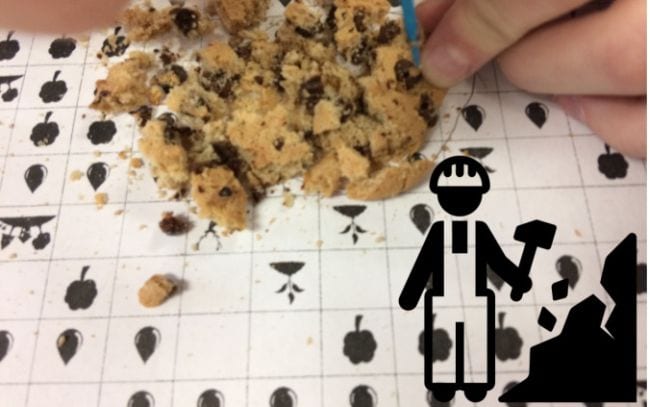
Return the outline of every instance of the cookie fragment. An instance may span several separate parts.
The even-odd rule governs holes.
[[[252,27],[256,25],[264,19],[270,2],[269,0],[208,0],[207,8],[219,16],[222,23],[228,32],[232,33],[236,33],[243,29]]]
[[[140,304],[148,308],[154,308],[161,305],[173,294],[177,287],[175,282],[166,276],[157,274],[150,277],[138,291],[138,296]]]
[[[159,226],[162,232],[169,236],[177,236],[185,234],[191,229],[191,223],[187,217],[182,215],[176,215],[172,212],[165,212],[162,217],[161,221],[159,222]]]

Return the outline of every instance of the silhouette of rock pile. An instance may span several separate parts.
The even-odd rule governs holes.
[[[531,348],[529,376],[500,397],[500,402],[631,402],[636,400],[636,235],[630,235],[607,256],[601,280],[601,284],[612,298],[616,305],[605,326],[611,335],[601,328],[606,306],[598,298],[592,295],[573,307],[570,311],[562,331],[558,336]]]

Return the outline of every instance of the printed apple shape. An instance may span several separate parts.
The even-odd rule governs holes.
[[[84,266],[81,272],[80,279],[72,282],[67,288],[64,300],[72,311],[80,310],[85,310],[91,307],[98,293],[95,281],[91,280],[85,278],[90,267],[91,266]]]
[[[612,153],[610,145],[605,144],[605,154],[599,156],[598,161],[599,171],[607,178],[611,180],[618,179],[624,179],[627,175],[629,164],[621,153]]]
[[[39,233],[36,238],[32,240],[32,246],[33,246],[35,250],[43,250],[49,244],[51,240],[51,235],[47,232],[39,232]]]
[[[495,352],[498,359],[502,361],[506,361],[510,359],[514,360],[520,357],[523,344],[523,341],[516,329],[512,327],[504,328],[504,322],[506,314],[504,311],[499,314],[499,326],[495,331]]]
[[[447,331],[443,329],[435,329],[435,322],[436,314],[433,314],[432,319],[432,342],[433,362],[440,361],[445,361],[450,358],[451,349],[453,345],[450,337]],[[419,336],[418,350],[423,356],[425,352],[425,334],[423,330]]]
[[[478,131],[482,125],[486,116],[485,110],[481,106],[475,105],[470,105],[462,108],[462,115],[465,121],[476,131]]]
[[[44,121],[35,125],[32,129],[30,138],[34,145],[37,147],[47,146],[53,144],[60,133],[59,127],[57,123],[49,121],[53,113],[51,111],[46,113]]]
[[[547,106],[539,102],[534,102],[529,104],[526,108],[525,112],[527,116],[537,127],[541,129],[545,124],[548,118],[549,114],[549,110]]]
[[[101,162],[97,162],[90,165],[86,172],[87,178],[95,191],[97,191],[104,183],[108,177],[110,173],[110,167],[105,163]]]
[[[427,403],[429,407],[449,407],[452,405],[452,401],[441,402],[434,397],[433,392],[429,391],[427,393]]]
[[[359,385],[353,389],[350,395],[350,407],[373,407],[377,406],[378,398],[375,390],[370,387],[366,385]]]
[[[63,38],[58,38],[52,41],[48,51],[51,56],[55,59],[68,58],[76,48],[76,39],[67,37],[61,37]]]
[[[4,331],[0,331],[0,364],[10,351],[13,345],[13,337],[11,333],[7,331],[3,330]]]
[[[433,221],[434,217],[434,213],[432,208],[425,204],[417,204],[411,209],[410,214],[410,218],[412,222],[419,231],[424,235],[431,225]]]
[[[154,327],[149,326],[141,329],[135,336],[135,343],[136,349],[143,362],[146,363],[153,354],[160,343],[161,339],[161,335],[158,329]]]
[[[374,354],[377,348],[377,344],[372,333],[367,330],[360,331],[360,328],[363,316],[358,314],[355,318],[355,331],[348,332],[344,338],[344,347],[343,351],[344,355],[348,357],[351,362],[356,365],[362,362],[368,363],[374,358]]]
[[[18,41],[12,38],[14,31],[10,31],[7,36],[5,40],[0,41],[0,61],[13,59],[20,49],[20,46]]]
[[[7,76],[0,76],[0,87],[3,85],[7,85],[7,89],[3,94],[2,92],[1,98],[3,102],[10,102],[14,100],[18,95],[18,91],[16,88],[12,88],[12,83],[17,80],[23,77],[23,75],[11,75]]]
[[[49,103],[58,102],[62,100],[66,93],[68,89],[66,83],[62,80],[57,80],[61,73],[58,69],[54,74],[54,75],[52,80],[44,83],[41,87],[39,94],[39,96],[44,103]]]
[[[155,407],[155,400],[151,394],[146,391],[138,391],[131,396],[127,404],[127,407]]]
[[[559,274],[563,279],[567,279],[571,288],[574,289],[576,285],[580,278],[580,275],[582,271],[582,266],[580,261],[576,257],[569,255],[562,255],[556,262],[556,269]]]
[[[83,338],[80,332],[75,329],[67,329],[58,336],[56,343],[57,349],[60,356],[66,366],[70,361],[76,354],[79,350],[83,342]]]
[[[224,407],[225,405],[223,394],[219,391],[215,389],[208,389],[202,393],[199,397],[197,401],[197,407]]]
[[[269,401],[270,407],[297,407],[297,396],[293,390],[289,388],[285,387],[280,387],[273,392],[271,396]]]
[[[87,133],[87,137],[93,145],[107,144],[110,143],[117,132],[116,124],[111,120],[102,120],[100,121],[96,121],[91,124]]]
[[[36,164],[31,166],[25,171],[24,176],[25,181],[27,186],[29,190],[33,193],[40,187],[47,176],[48,172],[47,168],[40,164]]]

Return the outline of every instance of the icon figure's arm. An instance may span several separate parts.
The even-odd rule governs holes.
[[[439,221],[434,223],[430,230],[403,289],[399,299],[400,306],[405,310],[411,310],[416,307],[422,293],[425,289],[430,275],[433,280],[433,291],[442,295],[443,290],[444,274],[444,233],[443,222]]]
[[[524,289],[527,284],[523,280],[529,280],[527,273],[524,272],[506,256],[496,239],[486,224],[482,222],[477,222],[476,239],[477,252],[481,261],[490,266],[492,270],[508,284],[512,287],[527,292],[530,288]],[[486,276],[480,276],[481,280],[476,279],[481,282]]]

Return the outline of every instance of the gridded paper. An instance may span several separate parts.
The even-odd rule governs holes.
[[[196,218],[187,202],[173,202],[160,195],[146,167],[129,177],[129,161],[120,153],[131,148],[137,158],[137,129],[131,116],[105,117],[88,108],[96,81],[107,73],[95,55],[110,31],[93,33],[87,41],[60,41],[51,49],[56,38],[0,31],[0,115],[0,344],[0,406],[150,406],[360,407],[433,406],[423,384],[422,305],[410,313],[400,310],[397,299],[432,221],[449,220],[426,185],[386,202],[353,202],[341,196],[326,200],[301,194],[299,180],[286,184],[297,197],[292,208],[283,207],[282,188],[277,188],[255,209],[253,229],[226,237],[210,222]],[[559,225],[553,249],[538,252],[532,272],[534,289],[518,303],[510,302],[508,286],[491,277],[489,287],[496,292],[498,341],[521,339],[522,347],[505,347],[496,356],[496,386],[482,405],[494,405],[506,386],[527,377],[530,347],[558,333],[571,306],[593,293],[612,305],[598,281],[605,257],[629,232],[639,235],[639,264],[646,261],[646,183],[644,162],[623,158],[545,98],[516,91],[493,66],[488,66],[472,79],[450,91],[424,153],[440,159],[461,153],[475,157],[489,170],[493,187],[475,216],[487,223],[512,260],[518,260],[523,246],[512,239],[516,225],[536,218]],[[137,289],[154,273],[173,275],[184,282],[181,291],[159,308],[145,309],[138,304]],[[460,316],[470,321],[482,318],[481,310],[461,300],[437,312],[434,324],[440,336],[451,332],[447,325]],[[162,212],[188,213],[195,226],[187,236],[163,236],[157,225]],[[646,286],[638,296],[638,380],[646,378]],[[568,299],[553,302],[550,286],[563,277],[571,280]],[[552,334],[536,324],[543,305],[559,319]],[[66,297],[68,290],[88,293],[95,289],[96,297],[72,304]],[[94,194],[106,193],[110,201],[101,210],[95,206]],[[451,373],[452,359],[437,360],[437,371]],[[459,392],[453,406],[470,405]],[[283,6],[277,1],[272,12],[279,17]],[[375,342],[376,350],[355,344]],[[176,39],[176,46],[187,47],[185,41]],[[645,282],[645,263],[639,270]],[[149,51],[161,44],[145,44]]]

